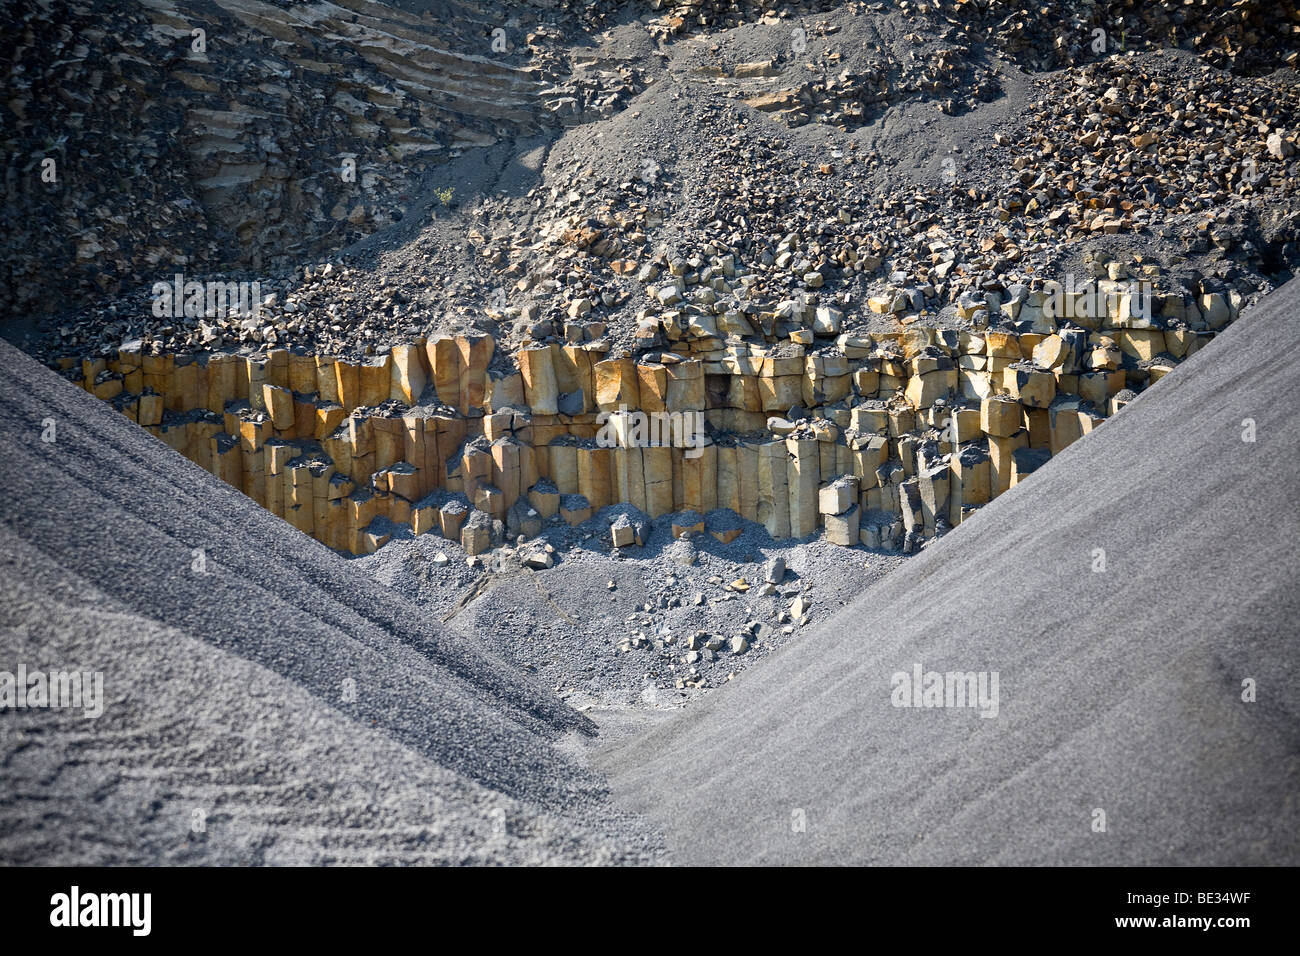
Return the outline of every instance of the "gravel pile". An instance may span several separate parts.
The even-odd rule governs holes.
[[[10,674],[70,670],[102,674],[102,716],[87,720],[83,709],[6,708],[0,720],[0,860],[10,864],[323,863],[645,863],[656,859],[655,841],[633,817],[610,806],[602,782],[559,751],[561,742],[593,733],[591,723],[519,671],[435,623],[420,606],[390,592],[153,439],[106,406],[0,343],[0,481],[7,490],[0,511],[0,669]]]
[[[1300,482],[1293,463],[1300,430],[1292,410],[1300,396],[1300,285],[1292,282],[1098,431],[1086,437],[815,630],[816,656],[793,644],[725,688],[596,760],[613,775],[616,791],[664,825],[675,863],[1011,864],[1218,865],[1300,863],[1296,722],[1300,714],[1300,581],[1294,560]],[[947,673],[985,675],[985,707],[964,706],[945,684]],[[915,669],[942,677],[938,698],[910,687]]]
[[[653,522],[629,506],[614,506],[574,529],[555,521],[539,537],[516,547],[506,546],[467,561],[460,545],[433,535],[398,537],[372,556],[356,559],[355,564],[381,583],[418,604],[430,615],[527,671],[577,709],[672,708],[723,684],[788,642],[799,643],[820,622],[866,590],[905,560],[897,554],[836,547],[823,539],[772,541],[764,528],[719,511],[708,515],[668,515]],[[643,544],[614,548],[610,526],[628,517],[641,530]],[[529,557],[548,552],[552,567],[530,567]],[[705,531],[681,532],[702,523]]]

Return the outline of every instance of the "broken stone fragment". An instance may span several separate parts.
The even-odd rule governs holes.
[[[547,479],[534,485],[528,492],[528,502],[536,510],[544,522],[558,514],[560,502],[560,495],[554,484]]]
[[[825,516],[842,514],[858,502],[858,483],[857,479],[847,475],[822,488],[819,493],[819,513]]]
[[[560,515],[568,525],[575,526],[589,520],[592,514],[592,509],[590,504],[584,496],[577,494],[567,494],[560,497]]]
[[[702,534],[705,530],[705,518],[692,510],[673,515],[670,525],[673,538],[676,539],[693,534]]]
[[[859,543],[860,535],[859,523],[860,515],[860,507],[854,503],[841,514],[824,514],[823,519],[826,538],[829,542],[842,547],[854,547]]]
[[[635,530],[631,522],[626,515],[620,515],[611,525],[611,540],[614,547],[620,548],[629,547],[637,543]]]
[[[1006,437],[1016,434],[1022,427],[1022,415],[1019,403],[1009,396],[995,395],[984,399],[981,404],[980,417],[980,424],[982,431],[991,436]]]
[[[523,559],[523,564],[530,569],[539,570],[551,568],[554,564],[554,559],[552,554],[544,550],[534,550],[525,555]]]
[[[490,516],[481,511],[474,510],[460,531],[460,542],[467,555],[472,557],[483,553],[490,549],[492,542],[492,524]]]
[[[1007,367],[1003,371],[1003,386],[1012,397],[1017,399],[1022,405],[1035,408],[1047,409],[1055,395],[1056,383],[1054,376],[1047,370],[1039,368],[1031,363],[1018,363]]]
[[[443,504],[439,510],[439,522],[442,536],[451,540],[460,540],[461,529],[469,514],[470,509],[463,501],[453,500]]]
[[[1273,158],[1281,160],[1290,156],[1295,150],[1294,145],[1289,141],[1285,139],[1278,133],[1274,132],[1267,137],[1266,143],[1266,147],[1269,153]]]
[[[734,69],[733,76],[737,79],[741,79],[757,77],[770,77],[778,75],[780,71],[773,59],[741,63]]]
[[[769,584],[775,585],[781,583],[784,579],[786,572],[786,563],[784,558],[778,556],[770,559],[765,565],[764,576],[765,581]]]

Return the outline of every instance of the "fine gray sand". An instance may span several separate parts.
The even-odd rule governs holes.
[[[653,862],[656,846],[630,815],[611,808],[601,782],[560,752],[595,726],[531,680],[442,627],[415,605],[388,591],[154,439],[107,406],[0,342],[0,486],[0,671],[73,670],[103,672],[104,714],[93,720],[70,708],[0,710],[0,864]],[[47,419],[55,423],[53,443],[41,439]]]
[[[594,761],[612,775],[616,793],[663,825],[677,864],[1300,864],[1300,576],[1296,569],[1300,379],[1300,283],[1291,282],[1124,411],[872,588],[869,593],[734,681],[650,731],[609,745]],[[927,671],[999,672],[999,715],[984,720],[976,709],[894,707],[891,676],[919,664]],[[1256,441],[1242,441],[1244,419],[1254,419]],[[1256,701],[1242,701],[1246,678],[1256,684]]]

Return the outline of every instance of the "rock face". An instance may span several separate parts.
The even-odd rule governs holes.
[[[1071,245],[1134,236],[1143,260],[1133,277],[1155,281],[1159,294],[1263,292],[1281,265],[1300,261],[1287,208],[1300,178],[1296,146],[1300,92],[1270,68],[1295,66],[1296,32],[1271,28],[1262,4],[1182,4],[1175,16],[1135,3],[946,3],[883,10],[855,2],[650,4],[449,2],[423,14],[367,0],[347,4],[130,0],[111,9],[118,28],[106,30],[101,0],[74,0],[0,12],[0,62],[10,64],[1,135],[7,154],[0,308],[23,318],[94,305],[85,322],[50,321],[35,346],[106,348],[142,336],[170,349],[283,343],[363,351],[476,324],[505,346],[610,341],[633,352],[685,341],[706,352],[735,337],[822,346],[901,322],[984,327],[1011,320],[1051,333],[1039,279],[1078,269]],[[266,299],[261,322],[204,322],[151,315],[147,290],[177,273],[260,279]],[[985,110],[986,138],[916,120],[936,108],[948,114]],[[869,149],[852,132],[892,108],[905,119]],[[1000,51],[1034,69],[1069,68],[1016,81],[988,65]],[[815,147],[786,126],[818,123],[829,138]],[[926,141],[930,168],[915,176],[913,139]],[[703,32],[717,39],[708,50],[691,38]],[[1110,38],[1093,50],[1092,29]]]
[[[43,313],[97,296],[147,287],[169,269],[265,271],[292,265],[401,219],[411,189],[424,169],[470,148],[536,130],[554,121],[541,96],[551,83],[541,67],[522,65],[523,29],[517,21],[505,52],[493,52],[489,33],[502,23],[476,4],[448,3],[445,17],[419,15],[376,2],[276,4],[259,0],[128,0],[124,3],[70,2],[7,6],[0,16],[0,61],[9,65],[2,146],[15,160],[6,171],[3,253],[12,268],[0,290],[0,308],[13,314]]]
[[[739,525],[705,518],[720,509],[763,524],[775,539],[826,531],[840,545],[915,549],[959,523],[1091,431],[1214,338],[1300,254],[1294,219],[1300,90],[1284,71],[1293,59],[1285,44],[1252,38],[1258,22],[1247,3],[1222,17],[1193,2],[1174,21],[1127,3],[1090,4],[1073,27],[1134,28],[1136,51],[1079,48],[1069,37],[1041,52],[1060,71],[1024,77],[991,66],[998,49],[1033,65],[1042,9],[1010,0],[881,8],[852,3],[535,4],[449,3],[434,15],[376,3],[144,0],[123,7],[121,31],[96,26],[100,6],[85,0],[58,7],[70,26],[17,9],[7,13],[13,95],[6,100],[16,202],[6,205],[10,312],[56,305],[60,295],[103,302],[38,324],[28,346],[67,377],[307,533],[351,554],[382,548],[398,524],[449,535],[475,554],[560,519],[576,526],[613,503],[650,514],[696,513],[685,531],[730,541]],[[151,310],[149,283],[219,264],[265,278],[252,311]],[[888,109],[897,117],[870,139],[853,133]],[[926,142],[933,168],[916,170],[916,142]],[[934,112],[982,114],[933,124]]]
[[[1078,65],[1109,53],[1164,45],[1200,48],[1215,65],[1244,70],[1270,69],[1278,61],[1297,66],[1295,47],[1286,41],[1286,25],[1300,22],[1300,13],[1288,5],[1237,4],[1227,8],[1216,0],[1189,0],[1174,9],[1133,0],[1101,0],[1086,3],[1064,0],[1028,3],[1023,0],[990,0],[978,4],[962,0],[933,0],[918,11],[923,15],[928,5],[946,24],[935,32],[967,40],[986,40],[1026,69],[1047,70]],[[660,36],[687,35],[723,27],[775,19],[774,14],[824,14],[842,5],[834,0],[806,0],[796,3],[773,3],[760,0],[650,0],[648,6],[663,13],[651,26]],[[566,6],[584,6],[592,18],[608,17],[622,5],[609,1],[590,3],[584,0],[562,0]],[[740,63],[736,75],[770,76],[768,62]],[[865,3],[849,3],[855,13],[876,9]],[[907,14],[918,26],[926,21],[914,11]],[[815,27],[806,31],[805,41],[821,32]]]
[[[481,335],[420,340],[359,362],[297,349],[272,349],[250,355],[152,352],[133,344],[105,358],[67,356],[55,363],[64,375],[297,528],[338,550],[365,555],[385,545],[396,523],[458,539],[471,557],[511,539],[540,535],[546,520],[582,524],[607,505],[629,505],[653,519],[670,514],[675,539],[708,533],[725,543],[740,534],[735,516],[766,525],[772,538],[803,538],[822,529],[835,545],[893,548],[900,527],[911,535],[910,549],[958,524],[1096,428],[1160,378],[1218,334],[1208,328],[1193,332],[1176,316],[1152,315],[1145,330],[1128,329],[1123,316],[1102,316],[1095,332],[1063,325],[1058,335],[988,331],[981,335],[920,328],[858,339],[853,359],[838,355],[757,354],[737,345],[718,361],[703,361],[690,350],[658,353],[656,362],[608,358],[602,343],[539,346],[494,360],[494,341]],[[627,547],[644,539],[629,518],[609,529],[613,547]],[[575,398],[571,408],[558,408],[560,390]],[[1051,369],[1018,357],[1037,354]]]

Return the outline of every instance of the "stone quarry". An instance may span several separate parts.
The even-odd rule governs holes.
[[[102,28],[99,5],[85,0],[9,13],[11,151],[28,157],[7,205],[6,337],[292,527],[347,557],[433,538],[486,579],[515,564],[543,572],[591,547],[658,566],[657,536],[714,543],[729,555],[707,578],[759,581],[743,557],[805,543],[846,550],[836,569],[914,553],[954,529],[1111,418],[1212,341],[1300,262],[1295,15],[1275,26],[1258,5],[1185,4],[1175,13],[1140,4],[858,3],[753,4],[748,2],[316,3],[162,0],[125,4],[117,31]],[[211,296],[238,281],[254,291],[229,308]],[[628,647],[666,654],[665,642],[634,631]],[[711,623],[724,643],[743,631],[741,620]],[[648,668],[646,681],[695,682]],[[752,530],[765,545],[730,546]]]
[[[1300,6],[1259,0],[797,0],[37,0],[0,9],[0,139],[7,157],[0,225],[0,403],[6,511],[0,530],[5,650],[85,647],[101,608],[60,603],[74,591],[115,602],[104,630],[169,701],[181,675],[218,687],[237,650],[243,680],[294,701],[271,733],[177,769],[153,743],[130,758],[184,780],[230,814],[273,810],[265,831],[214,830],[211,844],[167,831],[180,805],[144,771],[110,787],[105,812],[131,837],[116,847],[70,843],[39,811],[47,797],[75,819],[100,752],[94,736],[61,724],[48,746],[64,770],[23,763],[44,726],[27,714],[0,752],[0,859],[153,862],[1169,862],[1170,829],[1153,824],[1112,858],[1036,822],[1017,843],[967,825],[994,795],[1032,790],[1023,762],[1121,765],[1109,742],[1134,734],[1154,765],[1187,743],[1153,710],[1135,731],[1059,702],[1060,676],[1094,678],[1093,647],[1145,666],[1236,639],[1205,623],[1220,584],[1261,646],[1265,615],[1218,549],[1235,550],[1275,610],[1295,602],[1294,562],[1253,502],[1285,497],[1276,409],[1287,408],[1300,247]],[[938,658],[932,637],[949,627],[968,648],[1035,656],[1036,690],[1004,671],[1014,734],[950,811],[882,829],[913,811],[870,780],[809,811],[835,823],[806,846],[783,834],[801,783],[858,766],[836,730],[872,713],[872,760],[924,789],[913,756],[934,751],[964,765],[975,737],[918,732],[848,679]],[[1233,835],[1196,843],[1197,862],[1296,862],[1265,844],[1296,815],[1271,777]],[[229,742],[264,716],[257,693],[226,712],[214,690],[185,733]],[[1295,757],[1270,736],[1255,748],[1220,700],[1197,711],[1222,716],[1255,775]],[[286,794],[239,789],[271,746],[286,760]],[[1194,581],[1183,528],[1204,506],[1215,549]],[[115,712],[125,738],[155,742],[157,717],[145,698]],[[313,843],[318,810],[308,792],[341,787],[339,835]],[[366,790],[388,762],[410,770],[392,798]],[[375,679],[384,695],[336,703],[338,681]],[[327,729],[318,746],[372,770],[341,773],[292,716]],[[1162,806],[1197,786],[1162,764]],[[1029,797],[997,804],[1016,818],[1059,810]],[[1094,549],[1108,550],[1125,583],[1095,576]],[[1069,772],[1048,769],[1054,801],[1074,801]],[[138,823],[137,795],[157,790],[158,818]],[[752,781],[734,755],[761,751],[768,761]],[[1106,699],[1140,710],[1146,697],[1126,684]],[[191,554],[210,555],[215,576],[190,579]],[[1221,445],[1213,454],[1180,446],[1182,430]],[[1249,647],[1231,644],[1233,666],[1263,669]],[[1044,735],[1062,707],[1070,746]],[[426,787],[450,829],[430,829]],[[1202,689],[1215,667],[1182,665]]]
[[[911,328],[895,333],[840,335],[818,348],[815,329],[801,327],[775,346],[728,343],[717,335],[685,335],[672,349],[612,358],[599,343],[538,345],[518,351],[504,370],[489,336],[446,336],[399,346],[359,362],[292,349],[271,349],[249,355],[152,353],[135,346],[106,359],[61,360],[68,377],[305,534],[346,553],[371,554],[391,537],[394,524],[458,540],[470,556],[520,536],[536,537],[545,522],[583,523],[608,505],[629,504],[652,519],[685,511],[708,517],[721,510],[763,526],[774,540],[823,533],[838,546],[911,550],[1020,482],[1048,459],[1097,427],[1209,341],[1239,313],[1240,297],[1206,292],[1193,299],[1130,292],[1117,279],[1091,278],[1095,292],[1074,292],[1065,310],[1075,318],[1058,325],[1046,295],[1019,286],[1005,306],[1018,332],[988,329],[986,314],[1005,307],[996,293],[970,304],[979,330]],[[626,413],[702,412],[709,433],[696,454],[684,441],[598,440],[603,420]],[[616,548],[632,543],[610,520],[609,539]],[[1116,274],[1115,263],[1100,263],[1099,275]]]

